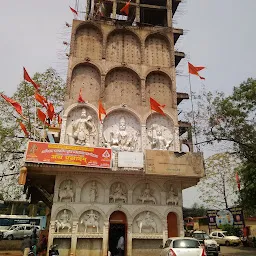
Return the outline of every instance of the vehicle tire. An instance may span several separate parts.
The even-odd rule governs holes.
[[[9,240],[13,240],[13,235],[8,235],[7,238]]]
[[[230,246],[230,242],[228,241],[226,241],[225,244],[226,246]]]

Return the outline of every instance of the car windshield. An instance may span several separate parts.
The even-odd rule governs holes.
[[[189,239],[177,239],[179,240],[175,240],[173,243],[173,248],[199,248],[200,246],[199,242],[195,240]]]
[[[210,239],[209,235],[205,234],[204,235],[204,239]]]
[[[13,230],[16,229],[17,226],[11,226],[7,229],[9,230]]]
[[[223,231],[222,233],[224,237],[225,236],[227,235],[227,231]]]

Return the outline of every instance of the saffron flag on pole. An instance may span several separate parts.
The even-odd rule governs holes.
[[[62,124],[62,119],[60,115],[58,113],[58,123],[59,125]]]
[[[236,180],[239,192],[241,187],[240,184],[240,179],[237,171],[236,173]]]
[[[157,101],[150,97],[150,103],[151,109],[157,112],[162,115],[166,115],[165,114],[161,108],[164,108],[165,106],[166,105],[162,105],[157,102]]]
[[[41,95],[40,94],[36,92],[35,95],[35,99],[44,107],[48,106],[47,105],[46,106],[47,102],[46,98]]]
[[[85,102],[82,96],[82,90],[80,89],[78,100],[79,103],[85,103]]]
[[[46,122],[46,114],[42,111],[39,109],[37,109],[37,113],[38,119],[46,125],[49,126],[49,123]]]
[[[206,68],[201,66],[198,67],[194,66],[189,62],[188,63],[188,69],[189,73],[195,75],[199,77],[200,79],[205,80],[205,78],[201,76],[200,76],[198,72]]]
[[[26,136],[27,137],[29,137],[29,134],[27,130],[25,125],[21,122],[19,122],[19,124],[21,128]]]
[[[125,5],[120,11],[122,13],[124,13],[128,16],[129,15],[130,1],[128,1]]]
[[[48,116],[52,122],[52,120],[54,115],[54,107],[52,103],[48,103],[47,106],[47,112]]]
[[[78,15],[78,12],[76,10],[69,6],[71,11],[76,15]]]
[[[24,75],[24,80],[27,80],[25,81],[32,83],[30,84],[34,84],[33,85],[36,90],[40,90],[39,89],[40,86],[31,79],[28,73],[25,68],[26,67],[23,67]]]
[[[103,113],[106,117],[106,112],[103,106],[101,101],[99,101],[98,107],[99,115],[99,119],[101,123],[102,121],[102,115]]]

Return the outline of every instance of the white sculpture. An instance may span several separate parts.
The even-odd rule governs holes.
[[[73,122],[72,125],[72,133],[70,133],[68,134],[69,138],[69,143],[79,145],[90,146],[91,142],[91,138],[94,138],[96,135],[96,127],[93,121],[92,116],[89,115],[88,116],[85,108],[82,109],[81,117]]]
[[[146,187],[145,188],[142,192],[142,193],[137,200],[137,201],[142,203],[143,205],[146,202],[153,202],[151,203],[156,204],[156,200],[154,196],[152,196],[151,191],[151,190],[148,183],[146,183]]]
[[[75,194],[73,190],[72,182],[73,181],[69,180],[64,187],[59,189],[59,198],[61,203],[62,199],[70,199],[72,203],[73,201],[74,203],[74,198]]]
[[[97,186],[95,181],[93,181],[91,185],[89,196],[90,198],[90,202],[93,203],[96,201],[98,195],[98,191]]]
[[[170,189],[168,193],[168,197],[166,201],[166,204],[169,205],[178,205],[179,202],[178,195],[174,190],[172,186],[170,186]]]
[[[144,218],[139,217],[136,222],[137,222],[139,228],[139,232],[142,233],[142,230],[145,229],[152,229],[149,231],[156,233],[157,231],[157,226],[155,222],[150,213],[151,212],[147,212],[144,217]]]
[[[87,232],[87,228],[89,227],[96,228],[96,231],[98,234],[99,230],[99,224],[98,219],[99,217],[95,214],[93,210],[91,210],[90,213],[86,214],[86,217],[85,218],[81,220],[81,224],[84,224],[85,228],[84,230],[85,234]]]
[[[56,220],[55,223],[55,228],[58,233],[59,233],[60,229],[68,228],[68,232],[72,231],[71,230],[70,216],[69,215],[67,212],[67,210],[64,210],[62,214],[60,216],[59,220]]]
[[[118,183],[116,187],[112,192],[109,197],[111,199],[114,201],[115,204],[116,200],[122,200],[125,204],[127,200],[127,198],[126,194],[123,190],[120,183]]]

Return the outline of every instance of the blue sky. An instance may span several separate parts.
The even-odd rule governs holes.
[[[255,14],[256,6],[256,0],[187,0],[180,7],[174,19],[175,27],[184,28],[186,33],[177,44],[177,49],[186,53],[186,59],[181,62],[178,68],[184,76],[177,76],[177,85],[178,91],[188,92],[187,61],[195,65],[205,65],[207,69],[201,73],[207,79],[203,82],[209,90],[220,90],[230,94],[234,85],[238,85],[249,77],[255,77],[256,43],[256,35],[255,30],[256,18]],[[12,95],[23,76],[22,69],[24,65],[32,76],[37,71],[42,72],[51,65],[65,77],[67,65],[65,54],[66,49],[61,41],[69,41],[69,29],[65,27],[65,22],[72,23],[73,15],[69,10],[69,6],[74,6],[75,0],[46,0],[42,1],[28,0],[14,0],[1,2],[0,29],[1,35],[0,46],[2,59],[0,63],[0,90],[5,92],[8,96]],[[184,203],[187,207],[197,200],[198,196],[196,188],[184,191]],[[202,83],[197,77],[192,77],[193,91],[199,91]],[[86,0],[80,0],[80,5],[84,4]]]

